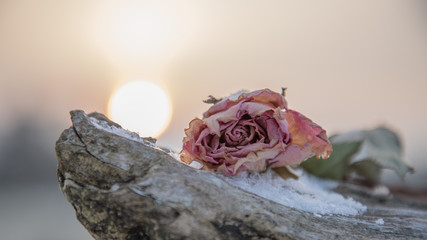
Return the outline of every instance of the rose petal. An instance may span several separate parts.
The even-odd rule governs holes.
[[[192,141],[190,140],[198,139],[201,132],[206,126],[203,120],[202,120],[198,118],[194,118],[189,124],[189,128],[188,128],[184,130],[185,132],[186,137],[183,140],[183,142]]]
[[[274,149],[267,149],[256,152],[250,152],[246,157],[242,158],[240,158],[234,166],[233,169],[233,174],[236,174],[241,166],[244,165],[245,168],[250,171],[256,172],[260,172],[265,170],[266,168],[266,164],[268,159],[271,159],[278,155],[278,154],[281,150],[277,148],[272,148]]]
[[[217,167],[219,168],[215,169],[219,172],[229,176],[236,175],[234,174],[233,173],[233,166],[226,166],[226,164],[224,163]]]
[[[244,93],[240,95],[239,100],[247,98],[252,98],[254,102],[260,102],[268,104],[270,107],[275,108],[279,107],[282,109],[287,109],[287,103],[284,97],[278,93],[274,92],[269,89],[261,89],[263,90],[259,90],[248,93]]]
[[[252,117],[260,116],[262,114],[267,111],[272,110],[272,108],[268,105],[264,103],[254,102],[242,102],[236,116],[237,118],[238,119],[239,119],[245,115],[246,114],[247,114]]]
[[[249,102],[242,101],[226,110],[221,112],[219,112],[204,119],[209,129],[210,129],[219,136],[221,131],[220,123],[227,123],[231,121],[238,120],[244,115],[247,114],[253,117],[260,115],[266,111],[271,110],[271,107],[263,103]]]
[[[207,118],[210,116],[219,112],[221,112],[228,109],[233,106],[237,104],[240,101],[229,100],[231,99],[225,99],[213,105],[203,114],[203,118]]]
[[[189,128],[185,129],[185,131],[186,137],[184,137],[183,142],[183,149],[181,152],[181,160],[186,163],[189,164],[195,159],[199,157],[194,154],[195,139],[198,139],[202,130],[202,129],[206,128],[206,126],[203,121],[203,120],[196,118],[191,121],[189,125]]]
[[[292,138],[291,143],[303,147],[306,143],[310,143],[312,150],[317,157],[327,158],[332,151],[332,147],[327,138],[325,130],[315,123],[300,113],[292,110],[286,110],[285,117],[289,125],[289,131]]]
[[[268,89],[264,89],[260,90],[247,93],[242,93],[237,100],[233,100],[227,99],[223,100],[212,106],[208,109],[208,111],[203,114],[203,118],[207,118],[215,114],[226,110],[237,104],[243,100],[253,102],[263,103],[267,105],[271,108],[276,108],[278,107],[282,109],[287,109],[287,103],[284,97],[281,95]]]
[[[310,157],[314,156],[314,154],[309,143],[308,143],[303,146],[304,147],[299,147],[298,145],[292,144],[286,147],[286,150],[281,152],[274,158],[268,161],[270,165],[271,169],[272,168],[287,166],[296,166],[300,164],[300,163]]]

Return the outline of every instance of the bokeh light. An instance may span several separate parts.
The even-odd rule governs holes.
[[[142,81],[134,81],[126,84],[120,87],[112,96],[109,103],[109,116],[123,127],[132,131],[138,132],[141,136],[148,137],[157,137],[165,129],[171,118],[171,106],[170,101],[166,93],[158,86],[150,82]]]

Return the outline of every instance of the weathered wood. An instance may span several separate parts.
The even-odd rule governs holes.
[[[290,208],[249,193],[229,184],[211,172],[196,170],[178,162],[162,150],[148,146],[142,142],[117,135],[96,126],[90,117],[106,122],[109,126],[120,127],[98,113],[87,115],[81,111],[71,111],[73,126],[62,133],[56,144],[56,150],[58,161],[58,180],[62,191],[76,211],[77,218],[95,239],[334,239],[427,239],[427,204],[393,198],[375,197],[360,189],[343,185],[339,187],[339,191],[354,198],[368,206],[367,213],[354,217],[333,215],[320,217],[310,213]],[[384,219],[384,226],[374,223],[380,218]]]

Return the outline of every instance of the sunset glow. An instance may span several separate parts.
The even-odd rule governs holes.
[[[115,91],[110,100],[108,109],[109,111],[109,116],[123,127],[129,130],[137,132],[144,137],[156,137],[162,133],[169,123],[171,115],[171,106],[170,101],[165,91],[158,86],[150,82],[138,81],[125,84],[116,91]]]

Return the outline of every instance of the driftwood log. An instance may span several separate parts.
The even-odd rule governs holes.
[[[137,140],[115,134],[94,124],[94,118],[113,128],[121,128],[117,124],[110,121],[102,114],[94,113],[87,115],[82,111],[71,111],[72,126],[63,132],[56,144],[58,163],[57,175],[62,192],[74,208],[78,219],[95,239],[265,239],[427,239],[427,204],[404,199],[389,197],[375,197],[360,188],[355,188],[348,185],[341,185],[338,190],[345,195],[349,195],[367,206],[367,212],[357,217],[334,215],[320,217],[313,214],[284,206],[244,191],[224,181],[213,173],[194,169],[178,162],[164,151],[144,143],[152,139]],[[381,217],[384,221],[383,225],[376,223]]]

